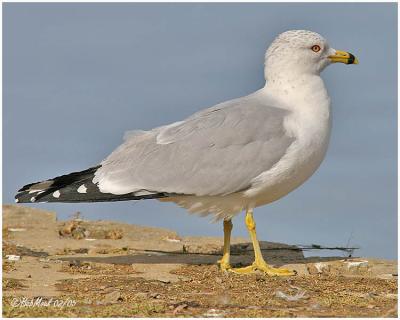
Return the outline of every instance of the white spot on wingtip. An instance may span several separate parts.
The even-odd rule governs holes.
[[[19,199],[15,199],[15,203],[18,203],[19,201]]]
[[[38,192],[41,192],[43,190],[41,189],[30,189],[28,193],[30,194]]]
[[[33,196],[30,200],[31,202],[35,202],[36,200],[35,196],[34,198]]]
[[[77,190],[78,193],[86,193],[87,191],[87,189],[85,185],[83,183]]]
[[[55,190],[57,191],[53,192],[52,196],[53,194],[53,197],[58,198],[60,197],[60,191],[59,190]]]

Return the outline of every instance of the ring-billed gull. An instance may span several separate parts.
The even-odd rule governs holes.
[[[328,144],[331,126],[330,99],[319,73],[328,65],[335,62],[358,64],[357,60],[352,54],[331,48],[322,36],[314,32],[302,30],[292,30],[280,34],[269,47],[265,56],[265,71],[266,85],[261,89],[247,96],[221,103],[197,113],[184,120],[148,131],[134,131],[127,134],[123,143],[96,167],[24,186],[16,196],[16,202],[89,202],[152,199],[174,202],[191,212],[204,215],[213,214],[215,220],[223,219],[224,233],[224,250],[220,265],[221,269],[241,273],[249,273],[258,269],[269,275],[293,275],[292,271],[271,267],[264,261],[256,235],[253,209],[281,198],[300,185],[313,174],[324,158]],[[230,263],[230,239],[232,227],[231,219],[243,210],[247,213],[245,221],[252,240],[255,256],[254,264],[244,268],[231,268]]]

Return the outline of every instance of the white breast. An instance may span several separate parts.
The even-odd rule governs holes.
[[[287,88],[280,86],[279,91],[276,90],[268,93],[280,99],[287,107],[291,112],[285,120],[285,129],[295,140],[289,148],[284,156],[274,167],[269,170],[264,172],[254,179],[252,187],[244,193],[245,196],[251,198],[250,205],[256,207],[277,200],[290,192],[299,186],[311,176],[320,165],[326,153],[328,145],[331,125],[330,110],[330,99],[325,88],[323,81],[320,77],[313,76],[312,78],[304,79],[299,79],[298,83],[293,83]]]

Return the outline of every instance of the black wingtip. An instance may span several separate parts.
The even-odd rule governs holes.
[[[100,166],[96,166],[79,172],[75,172],[39,182],[26,185],[20,189],[15,197],[15,203],[58,202],[72,203],[81,202],[105,202],[122,201],[165,198],[169,196],[168,194],[161,192],[145,190],[139,190],[130,193],[119,195],[101,192],[97,184],[93,183],[94,174]]]

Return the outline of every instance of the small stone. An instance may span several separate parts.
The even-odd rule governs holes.
[[[255,275],[256,277],[256,281],[263,282],[261,281],[265,281],[265,277],[264,274],[263,274],[259,272],[258,271]]]
[[[217,277],[216,276],[215,281],[216,283],[221,284],[222,284],[223,280],[221,278]]]
[[[157,280],[163,283],[167,284],[171,282],[171,280],[167,278],[157,278]]]
[[[367,267],[368,265],[368,261],[364,260],[362,261],[350,261],[346,262],[347,266],[348,269],[364,267]]]
[[[114,291],[105,295],[103,302],[107,304],[113,304],[119,302],[123,300],[119,291]]]
[[[203,314],[203,316],[207,317],[220,318],[224,317],[226,314],[226,312],[224,311],[212,308],[212,309],[207,310],[206,313]]]
[[[151,293],[150,296],[150,298],[157,299],[158,299],[162,296],[158,293]]]
[[[183,282],[189,282],[193,280],[187,277],[181,276],[179,276],[178,279]]]

